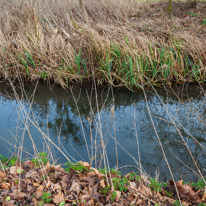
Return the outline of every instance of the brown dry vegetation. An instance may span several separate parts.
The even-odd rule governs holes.
[[[153,85],[168,84],[175,82],[181,83],[187,81],[191,82],[195,81],[204,82],[206,78],[206,29],[205,20],[206,2],[198,2],[195,8],[193,3],[183,2],[174,3],[174,8],[172,17],[170,19],[167,13],[167,2],[145,3],[141,2],[118,0],[110,1],[84,0],[84,10],[79,8],[78,1],[62,0],[48,0],[44,1],[40,0],[1,0],[0,9],[0,77],[4,79],[10,78],[16,79],[20,76],[30,80],[34,80],[38,78],[55,82],[65,87],[70,83],[75,83],[90,82],[94,77],[98,84],[110,84],[114,86],[125,86],[131,89],[152,83]]]
[[[90,205],[113,205],[117,206],[124,205],[137,205],[141,206],[154,205],[166,205],[170,206],[175,205],[180,205],[175,190],[173,181],[169,181],[169,184],[165,185],[164,188],[152,184],[149,179],[143,176],[138,176],[138,178],[130,173],[129,173],[124,177],[115,172],[111,172],[111,177],[114,185],[112,187],[107,183],[105,175],[94,168],[90,167],[87,162],[79,162],[82,168],[82,171],[71,169],[67,172],[59,166],[50,165],[48,161],[46,165],[40,167],[35,165],[33,161],[27,161],[22,164],[17,163],[16,165],[0,171],[0,204],[5,206],[26,205],[51,206],[60,205],[79,205],[83,206]],[[206,199],[204,191],[196,190],[191,185],[185,184],[181,180],[176,182],[177,187],[181,198],[181,205],[186,206],[204,204]]]

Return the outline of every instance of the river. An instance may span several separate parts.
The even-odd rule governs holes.
[[[0,153],[4,155],[10,155],[15,151],[14,144],[18,147],[22,144],[21,140],[23,136],[24,158],[32,158],[29,154],[33,154],[33,147],[32,140],[39,152],[44,151],[47,147],[42,135],[26,117],[23,111],[27,111],[33,121],[34,119],[39,127],[62,151],[75,160],[89,161],[88,154],[96,158],[91,159],[93,166],[103,166],[101,137],[104,140],[109,166],[114,168],[118,165],[124,174],[129,171],[138,169],[137,164],[140,160],[142,168],[152,177],[159,175],[160,180],[166,180],[171,179],[170,173],[159,143],[160,140],[169,164],[176,179],[193,180],[198,178],[198,172],[190,155],[187,148],[188,147],[203,175],[205,175],[206,165],[206,155],[205,151],[206,141],[206,109],[204,89],[196,85],[186,86],[180,86],[174,90],[179,95],[180,99],[167,90],[162,89],[158,91],[159,96],[153,91],[146,91],[147,104],[143,92],[132,93],[124,89],[98,89],[96,99],[95,90],[90,87],[72,87],[73,97],[70,89],[65,90],[57,86],[50,88],[40,82],[33,98],[28,99],[34,91],[34,86],[30,84],[25,84],[25,91],[27,98],[17,89],[18,98],[14,94],[13,89],[6,83],[0,83]],[[63,164],[67,161],[63,154],[52,145],[49,152],[57,162]],[[74,96],[78,102],[78,109],[74,100]],[[117,144],[118,158],[117,164],[116,149]],[[183,143],[183,139],[186,143],[187,147]],[[87,141],[88,151],[85,143]],[[28,125],[27,129],[24,125]]]

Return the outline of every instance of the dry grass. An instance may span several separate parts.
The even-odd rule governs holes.
[[[2,0],[0,7],[0,77],[4,79],[10,78],[15,79],[20,76],[30,80],[34,80],[41,78],[44,80],[53,81],[65,87],[72,83],[78,83],[89,82],[95,77],[97,84],[110,84],[114,86],[125,86],[130,89],[141,87],[142,82],[146,85],[154,84],[152,85],[170,84],[174,82],[196,81],[201,82],[205,81],[206,77],[206,26],[202,23],[205,19],[204,12],[206,8],[206,2],[199,2],[195,9],[192,4],[184,3],[176,3],[173,18],[168,18],[166,10],[167,4],[163,2],[159,3],[138,3],[135,1],[113,0],[115,1],[104,0],[100,1],[94,0],[84,0],[84,10],[79,8],[78,2],[66,0],[49,0],[45,1],[39,0]]]

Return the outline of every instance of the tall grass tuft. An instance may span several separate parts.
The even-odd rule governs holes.
[[[191,82],[204,82],[206,77],[206,49],[205,26],[189,15],[190,23],[188,24],[185,18],[174,16],[168,19],[164,10],[168,3],[159,4],[154,2],[146,3],[142,2],[117,0],[109,1],[85,0],[83,9],[80,9],[78,2],[63,0],[48,0],[44,2],[40,0],[23,1],[15,0],[2,0],[0,7],[0,58],[1,62],[0,69],[0,77],[6,79],[8,74],[10,78],[17,79],[19,75],[27,79],[34,80],[40,78],[46,81],[53,81],[65,87],[72,83],[81,84],[85,82],[89,82],[95,78],[98,84],[107,85],[112,85],[118,87],[126,87],[132,90],[141,87],[140,81],[149,86],[151,84],[159,86],[163,84],[182,83],[186,81]],[[205,2],[200,2],[199,6],[203,11],[206,6]],[[173,7],[173,13],[175,13],[174,9],[179,7]],[[188,27],[182,27],[185,23]]]

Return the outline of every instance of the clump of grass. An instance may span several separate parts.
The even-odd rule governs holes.
[[[84,0],[84,9],[79,9],[78,2],[64,0],[58,1],[48,0],[44,3],[39,0],[29,2],[25,0],[21,1],[15,0],[9,1],[3,0],[0,9],[2,19],[0,27],[0,58],[1,62],[0,71],[0,77],[5,79],[10,78],[16,79],[20,76],[28,80],[34,80],[40,78],[45,81],[53,81],[65,87],[72,83],[81,84],[85,82],[89,82],[95,79],[98,84],[107,85],[111,85],[119,87],[123,86],[130,89],[141,88],[142,85],[157,85],[197,81],[201,82],[205,81],[206,72],[205,67],[206,62],[205,53],[206,41],[204,37],[205,29],[204,25],[199,30],[199,24],[195,22],[187,29],[183,29],[182,24],[186,23],[181,19],[174,19],[172,23],[166,18],[152,18],[148,15],[147,23],[144,18],[136,18],[136,16],[140,16],[155,8],[150,6],[156,3],[138,3],[134,1],[98,1]]]

